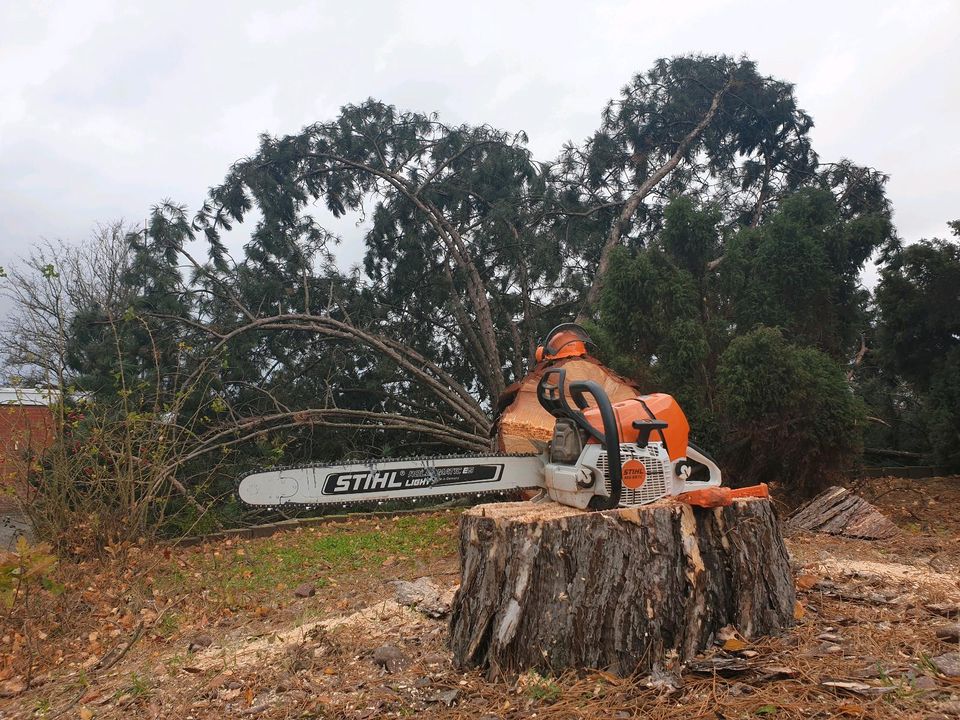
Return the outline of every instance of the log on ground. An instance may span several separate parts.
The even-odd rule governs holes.
[[[787,531],[803,530],[843,536],[857,539],[878,540],[891,538],[899,533],[897,526],[872,505],[862,498],[839,486],[832,486],[799,508],[786,522]]]
[[[624,675],[667,669],[685,662],[707,647],[719,629],[732,624],[747,638],[773,634],[793,623],[795,595],[788,557],[771,503],[765,499],[743,499],[726,508],[702,509],[670,501],[600,513],[585,512],[552,503],[501,503],[476,506],[462,515],[460,529],[461,584],[451,610],[450,643],[457,668],[483,667],[490,677],[502,677],[529,669],[554,673],[573,668],[597,668]]]

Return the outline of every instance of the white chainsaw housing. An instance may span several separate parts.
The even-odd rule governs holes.
[[[720,486],[721,474],[716,464],[693,448],[688,448],[688,458],[705,466],[709,469],[709,481],[691,481],[679,474],[689,475],[690,464],[683,459],[677,462],[671,461],[662,443],[650,442],[644,447],[630,443],[620,443],[621,464],[633,459],[643,462],[646,470],[646,480],[636,489],[622,486],[619,505],[625,507],[644,505],[667,497],[702,488]],[[610,496],[611,490],[607,452],[598,444],[586,444],[583,448],[575,465],[551,462],[545,463],[544,482],[547,495],[550,499],[565,505],[585,509],[594,495]]]

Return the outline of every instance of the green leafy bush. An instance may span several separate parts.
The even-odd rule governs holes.
[[[864,416],[862,404],[852,393],[842,369],[824,353],[813,348],[790,345],[778,330],[762,327],[732,341],[721,358],[718,370],[718,391],[724,431],[725,468],[735,484],[776,481],[793,497],[802,497],[823,485],[833,475],[845,470],[861,452],[861,428]]]

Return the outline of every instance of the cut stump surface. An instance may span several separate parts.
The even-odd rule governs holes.
[[[451,609],[450,640],[455,665],[461,668],[480,667],[495,677],[530,669],[553,673],[572,668],[602,668],[621,675],[648,672],[685,662],[708,646],[719,629],[732,624],[747,638],[775,633],[793,622],[795,594],[787,553],[771,503],[765,499],[743,499],[726,508],[701,509],[670,501],[601,513],[587,512],[551,503],[501,503],[476,506],[463,514],[460,527],[461,585]]]

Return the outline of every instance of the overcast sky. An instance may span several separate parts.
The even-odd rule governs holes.
[[[946,221],[960,218],[960,144],[960,0],[913,2],[724,2],[719,0],[666,2],[386,2],[152,2],[0,0],[0,265],[8,265],[40,238],[82,239],[98,221],[142,221],[152,204],[169,197],[196,209],[208,187],[222,179],[230,163],[254,150],[259,132],[292,133],[309,123],[333,118],[341,105],[371,96],[410,110],[436,111],[448,122],[488,123],[505,129],[527,131],[536,158],[552,159],[566,140],[581,140],[597,127],[602,107],[634,73],[648,69],[655,58],[691,52],[743,54],[757,61],[760,71],[796,83],[800,104],[815,118],[814,147],[825,161],[844,157],[888,172],[898,231],[908,240],[947,235]],[[359,260],[359,232],[347,227],[342,259]]]

